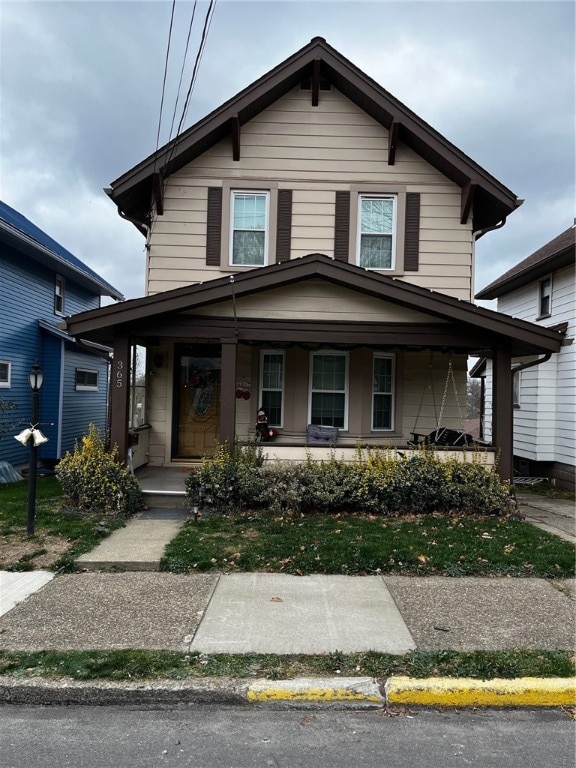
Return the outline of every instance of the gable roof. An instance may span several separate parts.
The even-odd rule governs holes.
[[[493,299],[510,292],[549,274],[554,271],[574,263],[575,257],[576,225],[573,225],[513,267],[475,295],[477,299]]]
[[[124,296],[120,292],[84,263],[24,216],[6,204],[0,201],[0,242],[4,242],[39,262],[55,270],[58,274],[71,279],[100,296],[106,295],[120,301],[124,300]]]
[[[318,83],[320,77],[329,81],[342,93],[382,125],[397,133],[397,138],[410,147],[463,189],[462,211],[469,209],[472,203],[474,232],[498,225],[523,202],[512,192],[320,37],[316,37],[308,44],[167,144],[118,178],[107,192],[122,212],[131,217],[139,228],[147,222],[158,171],[165,178],[193,160],[232,132],[234,125],[236,130],[304,80],[309,79]],[[322,98],[321,91],[316,91],[317,98]]]
[[[407,282],[366,270],[355,265],[338,261],[321,254],[312,254],[301,258],[250,270],[234,275],[176,289],[81,313],[65,320],[66,328],[71,335],[90,339],[107,344],[112,343],[116,329],[123,324],[136,330],[139,324],[160,324],[169,317],[182,313],[193,314],[194,309],[278,287],[291,285],[306,280],[318,278],[406,307],[413,308],[450,323],[465,324],[491,337],[501,336],[516,354],[560,350],[562,338],[558,332],[540,327]]]

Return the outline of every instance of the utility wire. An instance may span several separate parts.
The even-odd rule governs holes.
[[[172,0],[172,5],[170,22],[165,60],[163,80],[161,99],[157,133],[154,166],[154,172],[155,174],[158,154],[159,142],[161,129],[162,117],[165,94],[167,76],[168,66],[171,44],[171,40],[173,25],[176,0]]]
[[[184,71],[188,54],[189,44],[191,36],[197,3],[197,0],[194,0],[192,12],[188,30],[185,49],[180,75],[177,92],[177,95],[174,107],[170,129],[168,140],[168,142],[171,140],[179,101]]]

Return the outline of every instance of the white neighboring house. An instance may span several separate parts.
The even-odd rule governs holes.
[[[573,225],[476,294],[476,299],[498,299],[498,312],[565,332],[565,340],[560,352],[542,357],[517,358],[512,361],[516,372],[514,378],[514,465],[519,475],[551,477],[562,487],[574,488],[576,457],[575,437],[576,427],[576,346],[572,342],[576,333],[575,250],[575,226]],[[482,415],[483,439],[490,439],[492,429],[490,396],[491,361],[484,359],[476,365],[470,375],[483,377],[484,406]]]

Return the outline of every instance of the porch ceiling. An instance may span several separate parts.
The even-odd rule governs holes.
[[[239,341],[266,342],[281,341],[370,345],[456,348],[473,353],[483,353],[494,348],[502,348],[517,356],[559,351],[563,339],[560,333],[417,286],[402,280],[367,271],[351,264],[336,261],[324,255],[313,254],[303,258],[252,270],[236,275],[232,281],[230,276],[82,313],[66,319],[65,328],[73,336],[109,345],[119,336],[146,339],[158,338],[207,339],[233,338]],[[205,317],[195,314],[195,310],[242,297],[286,286],[293,286],[312,279],[320,279],[400,307],[416,311],[429,320],[401,323],[376,321],[370,322],[350,320],[343,321],[272,319],[266,315],[249,318]]]

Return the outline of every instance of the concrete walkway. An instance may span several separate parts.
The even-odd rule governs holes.
[[[535,494],[516,492],[520,512],[525,516],[525,520],[541,529],[554,534],[576,545],[576,506],[574,502],[560,499],[551,499]]]
[[[175,508],[173,509],[149,509],[134,516],[124,527],[114,532],[93,550],[80,556],[77,560],[78,567],[88,570],[97,570],[111,568],[134,571],[157,571],[166,546],[177,534],[183,526],[188,516],[188,510]]]
[[[16,605],[41,588],[54,578],[54,573],[48,571],[38,570],[39,571],[21,572],[16,572],[0,571],[0,616],[13,609]]]

